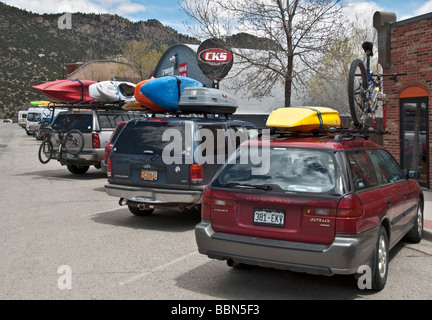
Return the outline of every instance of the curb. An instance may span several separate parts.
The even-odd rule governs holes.
[[[424,231],[426,231],[432,233],[432,221],[430,220],[426,220],[425,218],[424,223]]]

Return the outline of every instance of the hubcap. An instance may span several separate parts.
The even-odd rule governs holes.
[[[418,234],[421,235],[423,230],[423,216],[421,207],[419,205],[418,209],[417,222],[418,230]]]
[[[387,253],[385,236],[383,235],[382,234],[379,240],[378,255],[378,269],[380,277],[383,278],[385,277],[387,266]]]

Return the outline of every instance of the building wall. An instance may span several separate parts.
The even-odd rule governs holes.
[[[129,81],[135,83],[141,81],[139,76],[133,68],[127,64],[115,61],[105,60],[94,60],[86,63],[66,76],[69,79],[77,79],[97,81],[110,81],[113,77],[117,80],[122,81]]]
[[[385,109],[386,121],[386,127],[392,134],[384,136],[384,145],[400,163],[401,159],[402,148],[401,137],[401,126],[400,111],[401,107],[400,98],[428,97],[429,113],[429,117],[423,121],[429,121],[429,155],[432,149],[432,138],[431,134],[432,128],[432,46],[432,13],[421,16],[391,24],[391,57],[390,68],[384,69],[384,73],[394,73],[405,72],[408,74],[399,77],[397,82],[392,81],[387,77],[384,78],[384,92],[387,93],[388,99]],[[430,165],[429,172],[429,176],[432,177],[432,166]]]

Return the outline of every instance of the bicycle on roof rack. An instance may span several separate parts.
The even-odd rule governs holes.
[[[57,156],[60,161],[64,160],[65,152],[74,156],[78,155],[83,149],[84,145],[84,137],[82,133],[77,129],[73,129],[68,131],[63,128],[57,128],[47,127],[43,135],[43,140],[39,148],[38,154],[39,160],[42,164],[46,164],[53,158],[55,153],[52,138],[56,141],[58,148]]]
[[[375,127],[376,112],[378,107],[378,102],[382,101],[384,106],[386,100],[386,96],[383,92],[383,77],[390,77],[391,80],[396,81],[398,76],[408,74],[406,73],[373,74],[370,69],[370,61],[373,54],[373,44],[370,42],[363,42],[362,47],[366,55],[366,67],[362,60],[358,59],[354,60],[351,64],[348,81],[348,94],[350,111],[353,123],[356,128]]]

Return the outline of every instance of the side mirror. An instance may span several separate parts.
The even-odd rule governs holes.
[[[420,177],[420,171],[418,170],[409,170],[407,173],[407,179],[419,179]]]

